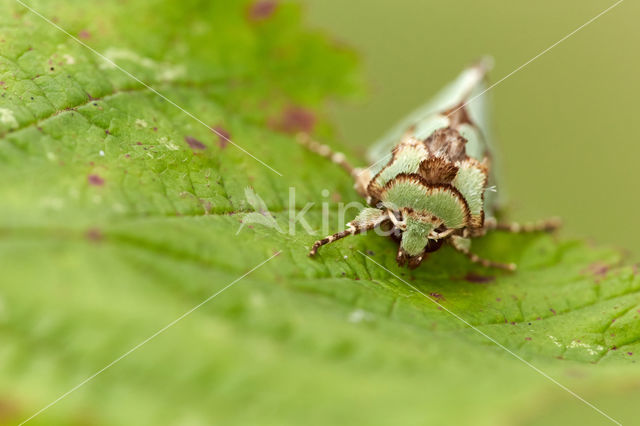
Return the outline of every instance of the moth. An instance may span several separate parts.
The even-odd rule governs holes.
[[[368,204],[343,230],[315,242],[308,255],[315,256],[320,247],[343,238],[381,227],[399,244],[396,260],[400,266],[417,267],[432,253],[447,243],[474,262],[486,267],[494,267],[514,271],[516,265],[481,258],[471,251],[471,239],[485,235],[490,230],[517,232],[551,231],[559,225],[556,219],[521,225],[516,223],[507,224],[499,223],[495,216],[497,205],[496,195],[492,190],[495,178],[492,169],[491,142],[488,131],[486,112],[486,74],[490,67],[487,60],[482,60],[466,69],[431,101],[411,114],[373,145],[369,155],[373,164],[365,168],[355,168],[346,160],[345,156],[303,134],[297,137],[302,145],[342,167],[354,180],[354,187]]]

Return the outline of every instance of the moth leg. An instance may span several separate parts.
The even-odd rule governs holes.
[[[343,238],[361,233],[365,231],[370,230],[380,225],[381,221],[371,221],[370,223],[351,225],[345,230],[341,231],[317,241],[313,245],[309,253],[309,256],[312,257],[316,255],[319,248],[324,245],[329,244]]]
[[[474,232],[474,236],[480,236],[485,235],[487,231],[494,230],[503,231],[511,233],[522,233],[545,232],[553,232],[561,226],[561,222],[559,218],[554,218],[533,222],[529,222],[521,224],[517,223],[498,223],[495,219],[491,218],[486,220],[483,228],[479,229]]]
[[[491,267],[511,271],[515,271],[516,265],[512,263],[507,264],[505,263],[496,262],[482,258],[477,255],[470,252],[470,247],[471,241],[469,238],[465,238],[457,236],[453,236],[448,240],[455,249],[459,252],[465,255],[471,262],[479,264],[485,267]]]
[[[313,152],[330,160],[334,163],[340,166],[353,177],[355,177],[356,168],[351,165],[346,159],[345,155],[342,153],[333,151],[328,145],[320,143],[314,140],[306,133],[299,133],[296,138],[299,144]]]
[[[371,179],[371,172],[367,169],[357,168],[350,164],[343,153],[339,152],[334,152],[328,145],[322,144],[314,140],[307,133],[299,133],[296,138],[299,144],[311,151],[330,160],[334,163],[338,165],[350,175],[355,181],[355,188],[360,195],[366,198],[366,189]]]

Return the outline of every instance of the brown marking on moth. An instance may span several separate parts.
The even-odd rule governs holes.
[[[82,29],[78,34],[78,38],[83,39],[90,39],[91,37],[91,33],[86,29]]]
[[[463,278],[468,282],[482,284],[492,282],[495,280],[495,276],[486,276],[478,275],[473,273],[469,273]]]
[[[85,233],[85,238],[90,241],[95,242],[99,242],[103,240],[104,236],[100,229],[96,228],[89,228]]]
[[[458,172],[458,167],[442,158],[441,158],[431,156],[421,162],[419,166],[418,174],[424,178],[429,184],[450,184],[456,176]]]
[[[398,175],[385,184],[380,193],[380,200],[390,188],[400,182],[411,182],[432,191],[438,190],[450,192],[457,198],[463,209],[465,217],[464,226],[468,225],[470,221],[471,217],[470,211],[467,203],[462,194],[454,186],[447,184],[429,184],[424,178],[417,174],[399,173]]]
[[[93,186],[103,186],[105,182],[103,178],[96,174],[91,174],[87,176],[88,183]]]
[[[247,13],[247,18],[251,21],[257,22],[258,21],[262,21],[267,19],[273,15],[277,8],[278,4],[278,0],[258,0],[250,4]]]
[[[221,149],[225,149],[231,139],[231,135],[230,134],[226,129],[219,125],[212,128],[213,132],[217,135],[218,139],[218,144]]]
[[[195,138],[190,136],[185,136],[184,140],[192,149],[197,150],[202,150],[206,149],[206,145],[201,142]]]
[[[369,204],[372,206],[376,206],[380,201],[383,189],[377,182],[375,178],[372,178],[369,182],[366,188],[366,194],[369,199]]]
[[[464,102],[463,102],[450,109],[443,112],[442,115],[443,115],[449,118],[451,127],[456,128],[463,124],[468,124],[473,126],[474,124],[471,119],[468,113],[466,106]]]
[[[471,219],[469,224],[470,228],[477,229],[482,229],[484,226],[485,217],[485,213],[484,210],[481,210],[480,214],[476,215],[472,215]],[[482,196],[483,202],[484,200],[484,193]]]
[[[460,161],[467,159],[466,151],[465,147],[467,140],[461,136],[457,130],[449,128],[435,130],[428,138],[424,140],[424,144],[430,153],[436,156],[443,157],[453,162]]]
[[[269,126],[275,130],[291,134],[301,133],[311,133],[315,125],[316,118],[314,113],[300,106],[289,106],[282,111],[279,117],[269,120]]]

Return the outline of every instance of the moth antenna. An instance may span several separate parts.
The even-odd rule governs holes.
[[[470,252],[469,248],[463,244],[456,242],[456,239],[451,239],[450,242],[454,249],[459,252],[465,255],[471,262],[476,263],[488,268],[491,267],[505,270],[510,271],[515,271],[517,267],[515,263],[505,263],[497,262],[482,258],[475,254]]]
[[[341,167],[351,176],[356,179],[358,170],[349,163],[343,153],[333,151],[328,145],[320,143],[314,140],[306,133],[299,133],[296,137],[297,142],[304,147],[313,152],[330,160]]]
[[[471,262],[479,264],[486,268],[491,267],[505,270],[514,272],[517,268],[516,264],[512,263],[502,263],[489,260],[482,258],[475,254],[468,252],[464,253],[463,253]]]
[[[347,230],[341,231],[317,241],[314,243],[309,253],[309,256],[312,257],[316,255],[318,250],[321,246],[329,244],[338,240],[349,236],[358,234],[374,228],[380,225],[381,221],[375,221],[362,226],[358,225],[351,225]]]
[[[561,226],[561,221],[559,218],[555,218],[534,222],[529,222],[521,224],[517,223],[498,223],[495,219],[491,218],[486,220],[483,230],[496,230],[505,231],[511,233],[521,233],[544,232],[553,232]]]

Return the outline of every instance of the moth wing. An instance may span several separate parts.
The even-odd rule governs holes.
[[[380,161],[384,156],[389,156],[392,149],[400,140],[405,133],[431,120],[440,113],[452,109],[467,101],[474,99],[466,107],[468,114],[488,140],[488,104],[486,96],[478,96],[486,89],[485,76],[490,67],[491,61],[488,57],[463,71],[455,80],[446,86],[433,98],[428,102],[415,110],[394,126],[385,134],[374,143],[368,153],[368,159],[372,162]]]
[[[491,156],[491,166],[489,183],[490,187],[496,184],[496,159],[493,152],[490,122],[490,104],[485,76],[492,66],[492,61],[491,57],[485,57],[465,70],[453,81],[446,86],[434,97],[428,102],[415,110],[394,126],[385,134],[373,143],[367,154],[368,160],[372,162],[371,173],[375,174],[389,159],[393,148],[407,132],[415,133],[418,138],[426,137],[433,131],[442,126],[443,112],[449,111],[467,103],[464,107],[469,117],[481,135],[476,141],[483,146],[473,147],[471,143],[466,147],[470,156],[470,150],[475,151],[479,160],[485,155]],[[488,191],[485,195],[485,204],[488,217],[493,216],[493,209],[500,204],[498,194]]]

